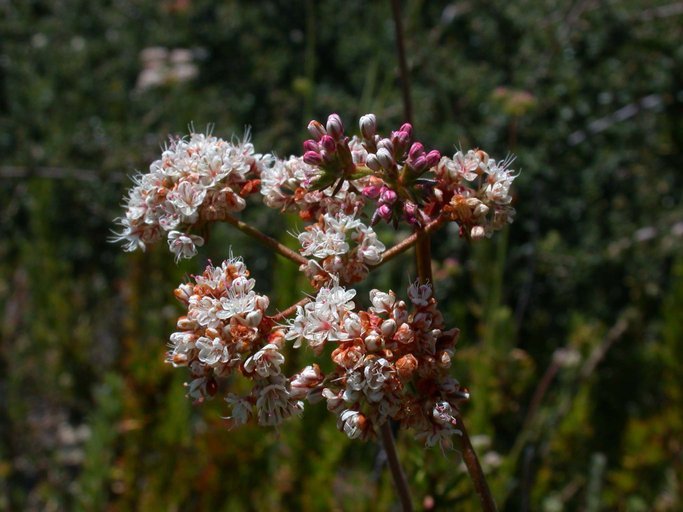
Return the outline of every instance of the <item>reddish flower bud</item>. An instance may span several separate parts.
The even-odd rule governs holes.
[[[391,217],[391,208],[385,204],[383,204],[376,210],[376,214],[381,218],[385,220],[389,220]]]
[[[408,132],[402,131],[393,132],[391,137],[395,150],[397,154],[403,154],[407,148],[410,143],[410,136]]]
[[[375,185],[371,185],[364,187],[362,191],[363,196],[373,199],[376,199],[380,194],[380,187],[379,187]]]
[[[308,151],[312,151],[317,152],[321,149],[320,148],[319,144],[315,141],[311,139],[307,140],[303,143],[303,148],[305,152]]]
[[[412,137],[413,128],[411,124],[409,123],[405,123],[400,127],[400,131],[404,132],[408,134],[408,137]]]
[[[397,195],[396,192],[389,188],[383,186],[380,191],[380,198],[382,203],[390,205],[394,203],[397,199]]]
[[[321,123],[315,120],[311,120],[307,127],[309,132],[316,141],[320,140],[321,137],[327,133],[325,129]]]
[[[413,160],[411,167],[417,171],[421,171],[425,168],[427,163],[427,159],[425,155],[422,155]]]
[[[334,139],[329,135],[324,135],[320,140],[320,144],[324,150],[328,152],[329,153],[334,153],[336,150],[336,144]]]
[[[424,154],[424,149],[423,145],[419,142],[414,142],[416,143],[413,143],[409,151],[409,157],[412,161],[416,159],[420,156]]]
[[[323,160],[322,156],[318,153],[314,151],[307,151],[303,156],[303,161],[309,165],[318,166],[322,164]]]
[[[416,358],[411,354],[407,354],[399,359],[396,363],[396,369],[401,380],[406,381],[410,379],[418,366],[418,362]]]
[[[436,166],[439,162],[441,158],[440,152],[437,150],[431,150],[426,156],[427,161],[426,165],[428,169],[429,168]]]

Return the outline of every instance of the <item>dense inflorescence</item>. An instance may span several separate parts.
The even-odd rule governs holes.
[[[318,368],[307,367],[303,373],[308,375],[306,383],[297,386],[316,398],[320,395],[327,401],[327,407],[338,417],[338,427],[351,438],[366,438],[374,436],[377,428],[392,418],[415,430],[417,436],[429,446],[439,444],[444,447],[450,446],[450,437],[457,432],[455,413],[459,403],[467,398],[467,393],[448,373],[459,329],[446,330],[430,285],[413,284],[408,291],[411,308],[392,292],[370,291],[371,306],[368,310],[355,312],[354,291],[338,286],[320,289],[314,301],[299,309],[284,336],[298,347],[305,341],[316,354],[322,354],[325,345],[332,345],[331,358],[336,368],[330,375],[323,376]],[[304,378],[297,376],[295,380],[300,383]]]
[[[255,411],[260,425],[278,425],[286,418],[302,410],[301,402],[291,396],[288,379],[280,371],[285,359],[282,353],[284,333],[264,314],[270,302],[268,298],[253,291],[255,284],[242,260],[231,258],[218,267],[208,265],[203,274],[176,289],[175,295],[187,308],[187,315],[180,317],[177,323],[178,331],[171,335],[167,360],[175,366],[184,366],[190,368],[191,378],[187,384],[189,396],[199,401],[216,394],[218,390],[218,380],[237,373],[253,382],[253,388],[247,396],[240,397],[231,393],[226,395],[226,400],[232,407],[232,424],[242,424],[249,420]]]
[[[237,426],[253,419],[262,425],[276,425],[302,410],[304,402],[325,401],[329,410],[336,415],[338,427],[351,438],[368,439],[391,419],[412,430],[429,446],[450,447],[452,436],[458,433],[458,406],[469,395],[448,372],[459,330],[446,328],[430,283],[415,283],[409,287],[407,303],[392,292],[371,291],[367,310],[356,307],[353,284],[363,281],[371,270],[381,264],[386,248],[372,227],[381,222],[417,230],[451,221],[458,223],[461,236],[471,240],[488,237],[514,219],[510,187],[517,174],[510,168],[513,158],[497,161],[481,150],[458,151],[450,158],[416,140],[408,122],[386,136],[379,135],[374,114],[360,117],[360,135],[346,136],[341,117],[332,113],[325,124],[312,120],[308,127],[312,138],[304,142],[302,155],[281,159],[256,153],[248,140],[229,143],[213,136],[193,133],[188,138],[174,140],[145,175],[138,175],[126,201],[126,215],[118,221],[124,229],[117,236],[127,250],[141,249],[165,235],[176,259],[193,257],[204,240],[197,234],[211,222],[231,219],[230,214],[244,210],[248,196],[258,193],[267,207],[295,213],[307,224],[297,235],[301,254],[290,253],[317,293],[290,310],[292,317],[267,315],[269,298],[254,291],[255,284],[241,259],[230,258],[217,267],[211,266],[175,291],[188,312],[178,320],[178,331],[171,335],[168,363],[189,368],[188,396],[200,402],[221,392],[231,411],[229,423]],[[321,366],[333,368],[325,375],[315,363],[287,378],[282,371],[286,343],[297,349],[305,345],[318,357],[332,359]],[[227,377],[239,375],[253,383],[248,394],[241,396],[224,388]]]
[[[190,230],[211,222],[223,219],[227,213],[242,211],[246,205],[245,198],[258,190],[261,173],[273,163],[273,156],[256,154],[247,136],[243,141],[229,142],[210,135],[193,133],[187,138],[174,139],[163,152],[161,158],[152,163],[148,173],[139,175],[134,178],[135,185],[129,192],[126,202],[126,215],[117,219],[122,229],[114,239],[123,242],[125,250],[145,249],[147,245],[158,241],[166,234],[170,250],[176,255],[176,259],[193,257],[204,242],[202,236],[190,234]]]

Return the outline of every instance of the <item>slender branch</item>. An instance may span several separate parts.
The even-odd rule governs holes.
[[[296,312],[297,308],[306,304],[311,301],[311,298],[307,297],[302,299],[296,303],[290,306],[277,314],[270,317],[273,321],[277,322],[283,320],[289,316]]]
[[[381,262],[375,265],[369,267],[371,271],[377,268],[411,248],[417,241],[419,232],[415,232],[383,253]],[[445,218],[441,217],[427,224],[422,230],[423,233],[431,233],[437,230],[446,222]]]
[[[475,451],[473,447],[461,416],[457,415],[457,420],[459,424],[459,429],[462,433],[461,440],[463,459],[473,482],[477,496],[478,494],[484,512],[496,512],[497,508]]]
[[[418,278],[421,283],[431,283],[433,289],[434,287],[431,260],[431,246],[429,233],[425,232],[422,228],[416,232],[417,238],[415,255]]]
[[[250,225],[226,213],[224,220],[231,224],[243,232],[259,241],[267,247],[272,249],[279,254],[299,265],[307,265],[309,260],[298,253],[289,248]]]
[[[401,502],[403,512],[413,512],[413,507],[409,489],[405,475],[399,461],[395,443],[389,422],[385,422],[380,428],[380,433],[384,449],[387,456],[387,461],[391,471],[395,486]]]

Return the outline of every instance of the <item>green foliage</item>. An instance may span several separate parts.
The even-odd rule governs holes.
[[[0,510],[389,510],[396,504],[389,476],[375,469],[376,446],[348,442],[322,404],[273,432],[253,427],[227,431],[220,400],[196,408],[184,396],[182,373],[163,364],[164,345],[179,312],[170,291],[188,274],[199,271],[207,257],[218,263],[231,250],[245,257],[261,291],[272,294],[274,307],[286,308],[306,286],[290,263],[265,252],[228,227],[218,229],[197,259],[177,267],[163,246],[130,256],[107,242],[127,182],[125,175],[150,164],[168,135],[215,123],[215,133],[226,138],[250,125],[258,151],[299,152],[308,120],[338,111],[347,124],[373,110],[384,128],[401,124],[401,99],[388,2],[263,2],[188,0],[117,2],[72,0],[61,2],[0,2],[0,373]],[[682,503],[683,371],[682,149],[683,145],[683,24],[675,3],[638,1],[557,3],[545,0],[433,2],[403,1],[417,134],[446,153],[479,145],[498,158],[515,151],[522,174],[515,183],[517,221],[498,238],[469,245],[448,227],[433,245],[438,295],[449,324],[462,330],[452,373],[471,389],[472,401],[462,412],[502,510],[678,510]],[[457,454],[426,450],[403,434],[398,444],[417,503],[428,509],[478,510],[478,501]],[[140,87],[141,51],[154,46],[190,49],[198,75],[187,81],[167,77],[154,87]],[[294,247],[297,219],[246,209],[251,223]],[[369,285],[401,291],[415,273],[406,254],[372,277]],[[292,368],[308,361],[310,352],[287,353]]]

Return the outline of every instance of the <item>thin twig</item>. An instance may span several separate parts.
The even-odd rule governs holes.
[[[308,259],[289,248],[250,225],[228,214],[227,213],[223,219],[248,235],[256,239],[266,246],[272,249],[279,254],[299,265],[308,265]]]
[[[409,489],[406,478],[398,458],[396,447],[389,422],[385,422],[380,428],[380,433],[384,449],[387,456],[387,461],[391,471],[395,486],[401,502],[403,512],[412,512],[413,508]]]
[[[371,271],[386,263],[406,251],[414,245],[418,238],[418,232],[415,232],[383,253],[381,262],[375,265],[369,267]],[[445,218],[441,217],[427,224],[422,230],[423,233],[431,233],[437,230],[446,222]]]
[[[302,299],[296,303],[275,315],[270,317],[273,321],[278,322],[286,318],[296,312],[296,311],[299,306],[303,306],[312,300],[311,298],[307,297]]]
[[[496,512],[497,508],[475,451],[473,447],[461,416],[458,415],[457,420],[459,425],[458,429],[462,432],[461,439],[462,451],[463,459],[473,482],[477,496],[478,494],[484,512]]]

